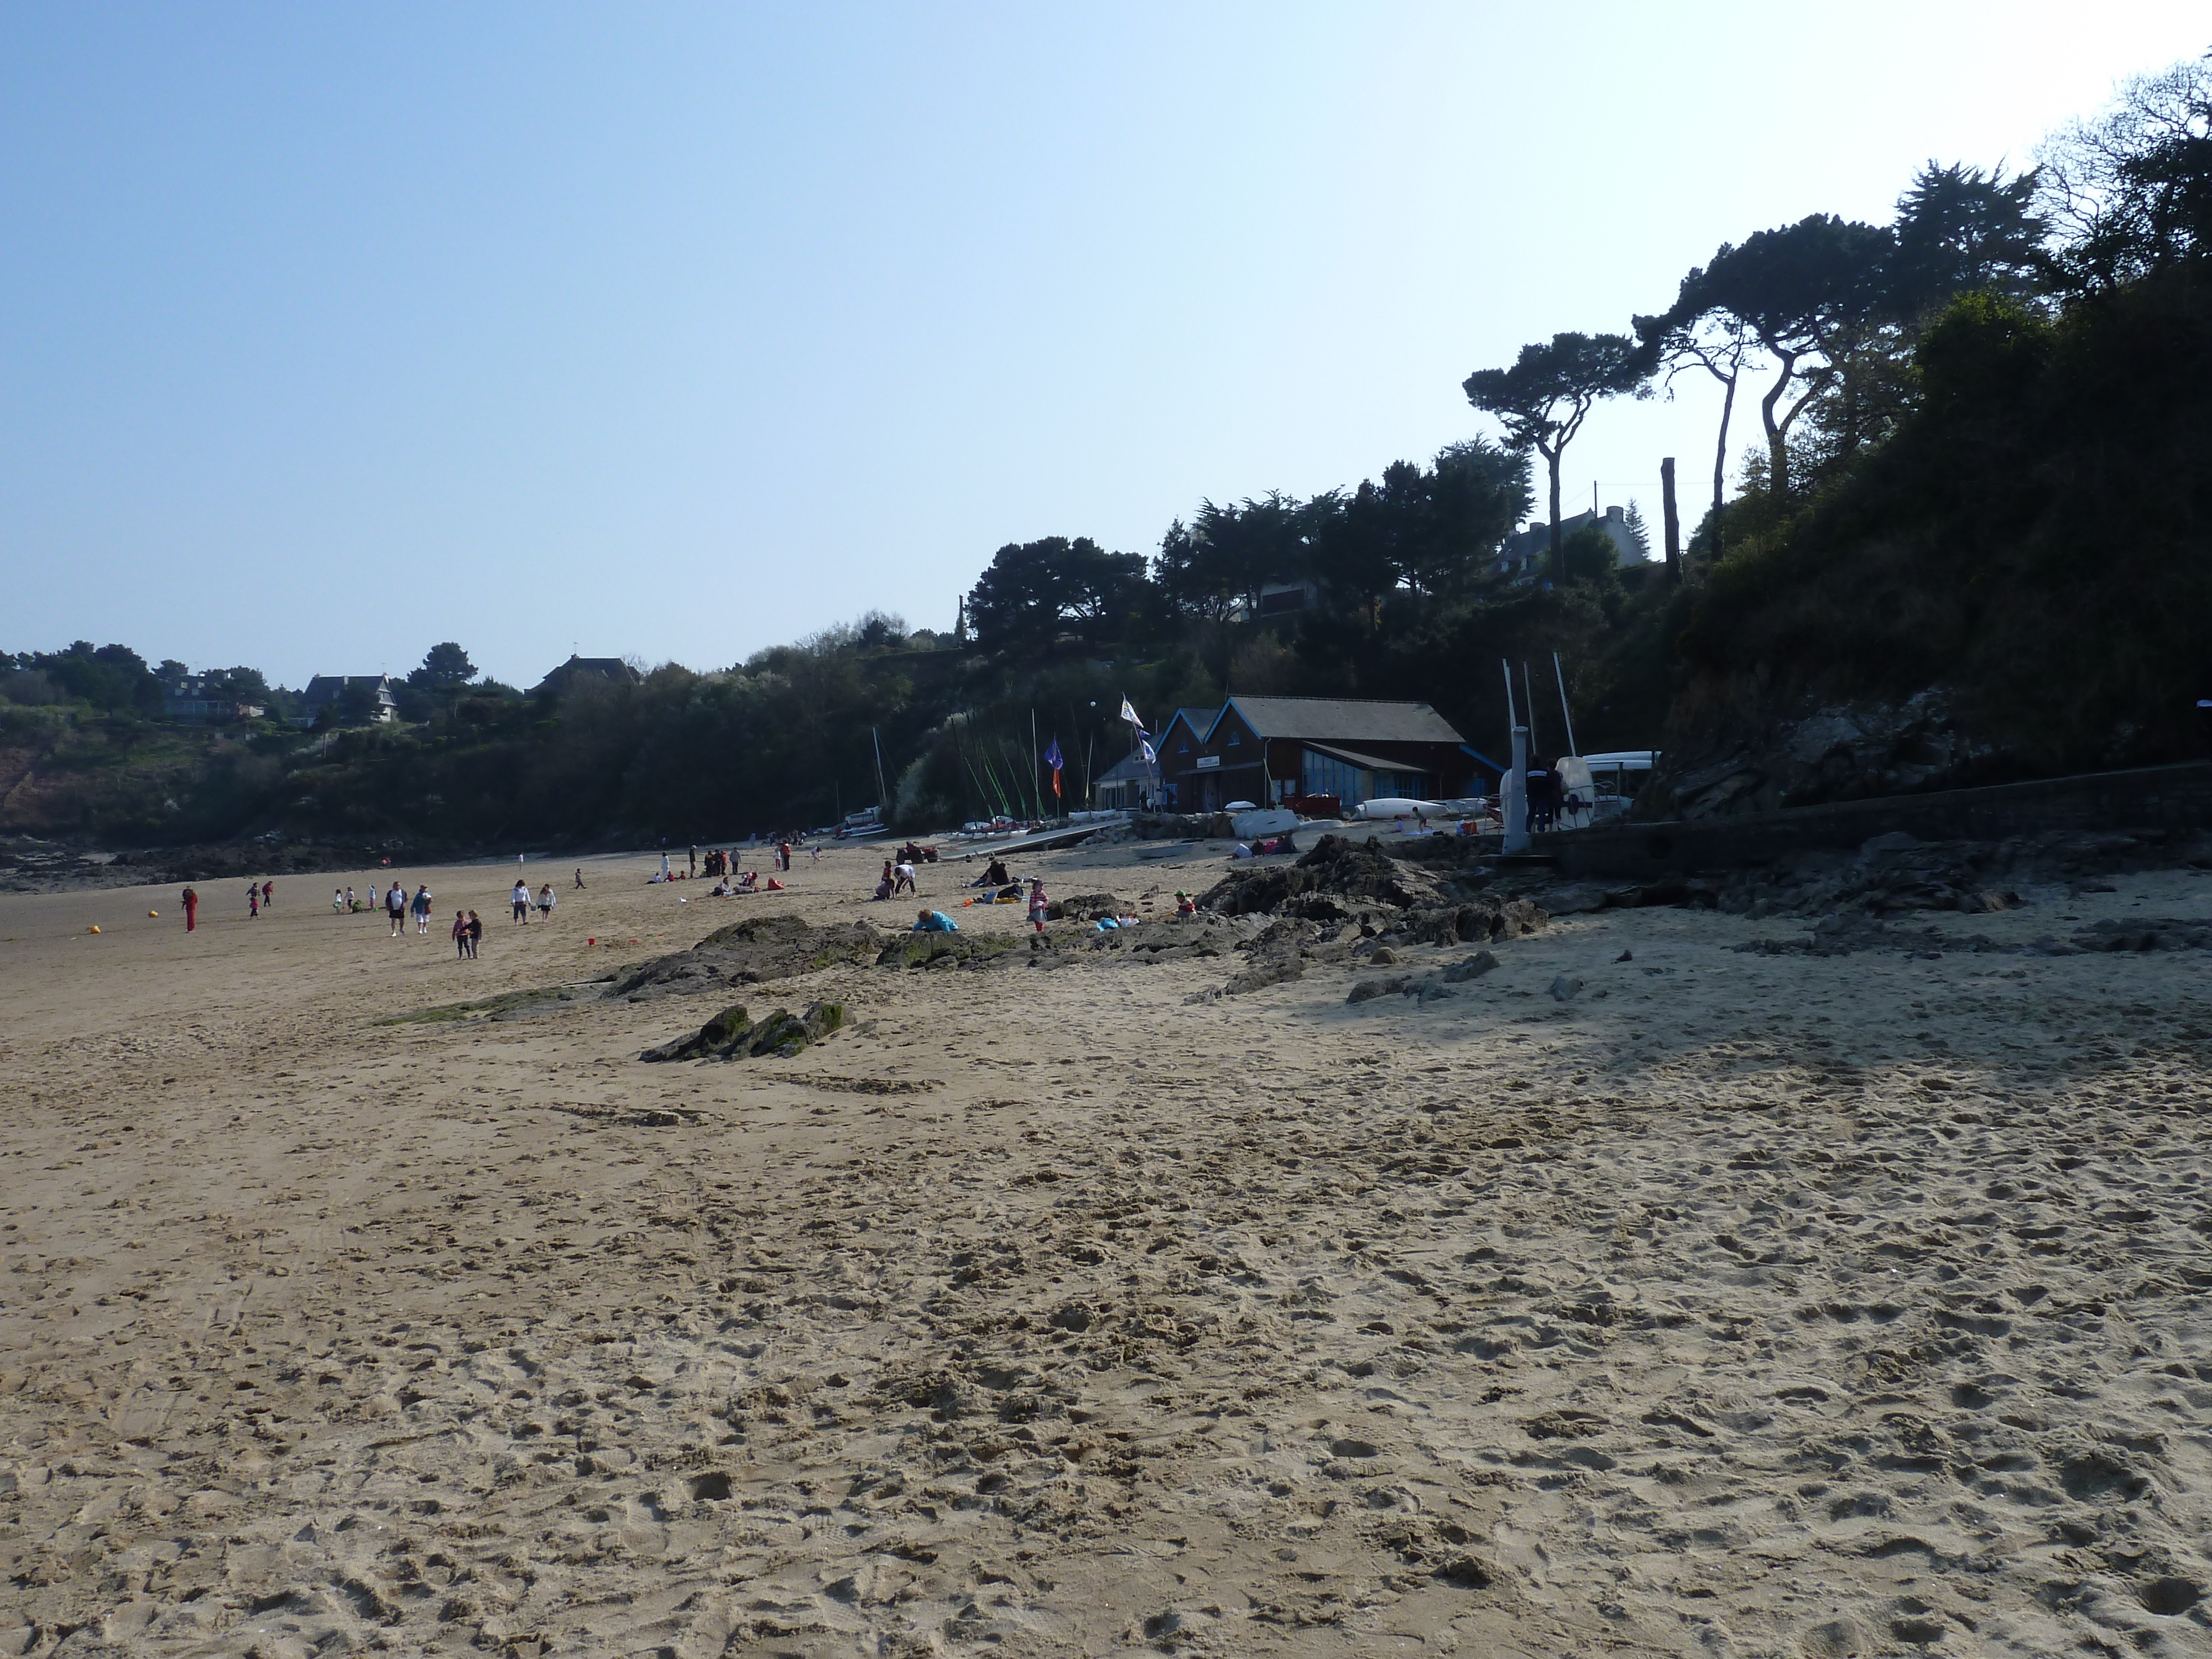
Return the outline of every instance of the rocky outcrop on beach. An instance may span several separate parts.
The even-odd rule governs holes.
[[[867,922],[817,927],[786,912],[753,917],[716,931],[691,948],[643,962],[619,975],[609,987],[607,995],[634,1001],[785,979],[838,965],[874,962],[884,948],[884,936]]]
[[[1207,914],[1249,930],[1232,947],[1249,955],[1249,965],[1230,980],[1218,994],[1238,994],[1300,977],[1313,963],[1392,964],[1400,951],[1419,945],[1485,945],[1526,937],[1545,927],[1548,913],[1529,896],[1505,888],[1477,886],[1392,857],[1374,836],[1360,842],[1329,834],[1294,863],[1233,872],[1198,901]]]
[[[654,1063],[709,1058],[732,1060],[767,1056],[792,1057],[842,1029],[847,1024],[844,1006],[836,1002],[817,1001],[799,1015],[780,1009],[755,1023],[744,1006],[737,1004],[720,1012],[696,1031],[644,1050],[640,1060]]]
[[[1303,915],[1316,921],[1341,919],[1363,902],[1408,909],[1436,902],[1440,890],[1437,876],[1390,857],[1372,836],[1359,842],[1340,835],[1323,835],[1312,848],[1289,865],[1271,865],[1232,872],[1199,900],[1202,908],[1226,915],[1257,914]]]

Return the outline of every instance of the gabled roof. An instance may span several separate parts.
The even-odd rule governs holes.
[[[1144,760],[1141,751],[1133,751],[1098,774],[1093,780],[1094,784],[1150,779],[1152,769]]]
[[[642,678],[627,662],[618,658],[584,658],[573,654],[567,661],[550,671],[534,690],[542,691],[556,687],[573,676],[580,674],[622,683],[636,684]]]
[[[335,699],[347,684],[367,684],[380,693],[380,702],[392,702],[389,689],[391,678],[385,675],[317,675],[311,678],[303,694],[303,702],[311,707]]]
[[[1202,744],[1218,711],[1210,707],[1185,707],[1178,708],[1158,735],[1160,744],[1164,744],[1177,721],[1183,722]]]
[[[1201,735],[1208,727],[1218,711],[1209,706],[1186,706],[1178,708],[1163,729],[1162,735],[1180,719]]]
[[[1464,738],[1425,702],[1292,697],[1256,697],[1232,696],[1224,706],[1222,715],[1232,707],[1260,738],[1340,743],[1395,743],[1461,744]],[[1210,743],[1213,727],[1206,733]]]

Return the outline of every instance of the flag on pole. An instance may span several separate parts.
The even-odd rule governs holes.
[[[1147,740],[1140,742],[1139,745],[1144,759],[1147,765],[1157,764],[1157,755],[1152,744]]]
[[[1140,733],[1145,732],[1141,720],[1125,695],[1121,703],[1120,718],[1127,723],[1136,728]]]
[[[1056,798],[1062,797],[1061,770],[1065,762],[1055,735],[1050,742],[1042,757],[1044,763],[1053,769],[1053,787]]]

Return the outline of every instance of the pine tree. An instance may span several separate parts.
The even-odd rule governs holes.
[[[1632,500],[1626,508],[1625,521],[1628,536],[1637,550],[1638,558],[1648,561],[1651,556],[1648,528],[1637,502]]]

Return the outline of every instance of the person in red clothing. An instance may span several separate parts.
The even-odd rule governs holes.
[[[196,928],[196,913],[199,900],[195,890],[187,885],[183,890],[181,897],[188,933]]]

